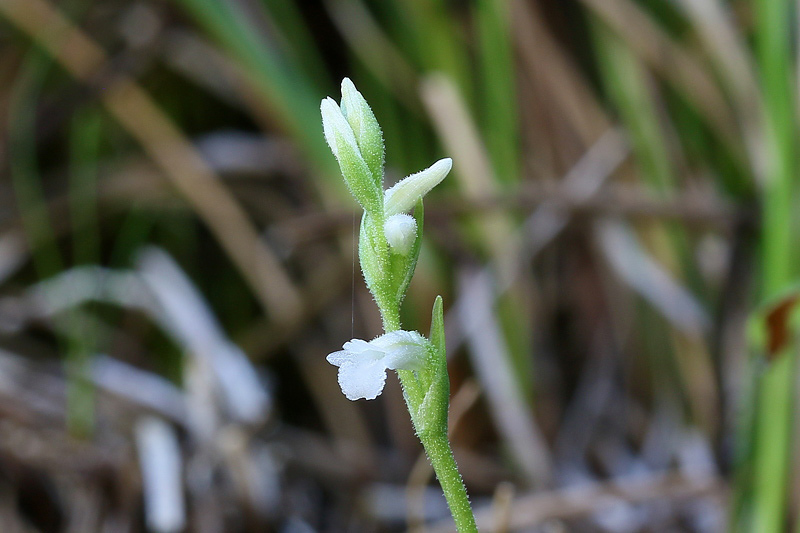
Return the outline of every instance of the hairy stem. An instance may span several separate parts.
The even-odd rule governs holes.
[[[387,333],[401,329],[399,309],[381,309],[381,316],[383,324],[384,331]]]
[[[418,431],[418,435],[439,481],[459,533],[469,533],[478,531],[465,487],[453,456],[447,434],[447,424],[445,423],[440,427],[432,428],[427,431]],[[412,371],[397,370],[405,393],[406,402],[415,424],[413,413],[418,412],[425,395],[424,389],[420,389],[420,384]],[[380,309],[385,332],[401,329],[399,314],[399,308]]]
[[[434,434],[421,434],[420,438],[438,479],[459,533],[478,532],[464,483],[458,469],[445,431],[438,431]]]

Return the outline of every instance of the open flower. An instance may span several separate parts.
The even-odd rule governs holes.
[[[385,334],[369,342],[359,339],[354,339],[345,343],[342,350],[327,355],[327,362],[339,367],[338,378],[339,384],[346,397],[351,400],[363,398],[370,400],[380,395],[385,385],[387,369],[419,370],[424,364],[428,342],[423,336],[416,332],[400,330]]]

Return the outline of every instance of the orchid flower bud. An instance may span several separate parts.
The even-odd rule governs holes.
[[[393,252],[403,255],[407,255],[413,246],[417,236],[417,224],[415,219],[407,214],[402,213],[388,217],[384,224],[384,233],[387,241]]]
[[[340,161],[340,147],[341,143],[347,143],[353,151],[359,152],[358,145],[353,130],[336,101],[329,97],[323,99],[320,106],[322,117],[324,136],[336,159]]]
[[[375,214],[381,213],[382,209],[381,193],[382,187],[374,181],[372,174],[360,151],[354,132],[338,105],[334,100],[329,97],[321,101],[321,112],[325,138],[337,160],[346,183],[350,191],[363,208],[369,212]]]
[[[338,380],[342,391],[349,400],[356,400],[362,398],[370,400],[380,395],[385,385],[387,369],[419,370],[424,364],[429,343],[424,337],[417,332],[398,330],[383,335],[369,342],[359,339],[354,339],[345,343],[342,350],[329,354],[326,361],[339,367]]]
[[[382,188],[384,160],[384,144],[381,129],[373,112],[362,95],[356,88],[350,79],[344,78],[341,85],[342,98],[341,103],[341,111],[351,127],[362,156],[368,166],[377,185]]]
[[[445,158],[438,161],[428,168],[415,174],[408,176],[386,191],[384,195],[384,212],[387,217],[400,213],[409,212],[427,193],[444,179],[452,168],[452,159]]]

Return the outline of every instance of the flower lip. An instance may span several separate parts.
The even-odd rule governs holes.
[[[385,384],[387,369],[419,370],[424,364],[428,342],[423,336],[416,332],[400,330],[385,334],[369,342],[359,339],[354,339],[345,343],[342,350],[327,355],[327,362],[339,367],[338,380],[344,394],[349,400],[366,399],[374,399],[381,394]]]

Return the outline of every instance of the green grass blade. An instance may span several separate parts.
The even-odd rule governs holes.
[[[481,107],[487,147],[495,169],[495,175],[502,184],[516,183],[519,179],[520,161],[516,93],[516,77],[510,23],[510,4],[502,0],[478,0],[474,10],[479,48],[478,52],[480,68],[479,84],[482,91],[482,103]]]
[[[72,123],[70,141],[71,160],[70,183],[70,209],[72,222],[73,264],[100,263],[100,228],[97,210],[97,161],[103,122],[101,113],[94,109],[85,109],[77,112]]]
[[[65,264],[58,250],[38,167],[36,148],[36,104],[51,63],[49,59],[38,51],[32,51],[26,57],[22,71],[13,90],[11,102],[9,133],[10,152],[13,156],[10,161],[12,183],[19,211],[36,270],[40,278],[47,278],[61,270]]]
[[[762,299],[767,300],[784,290],[798,272],[796,247],[798,231],[792,224],[796,185],[796,146],[794,94],[791,86],[792,58],[791,39],[792,3],[788,0],[762,0],[756,3],[756,44],[762,84],[766,117],[767,173],[763,199],[762,252]],[[791,459],[794,397],[793,389],[796,373],[796,351],[785,350],[774,355],[759,382],[759,400],[756,421],[756,435],[754,469],[754,530],[765,533],[776,533],[784,530],[787,507],[787,479],[792,467]]]
[[[260,92],[283,126],[294,136],[313,159],[316,165],[337,175],[334,161],[327,146],[319,134],[320,130],[319,102],[323,94],[322,90],[316,89],[300,68],[290,63],[286,57],[282,56],[274,45],[269,44],[235,3],[218,0],[177,0],[232,56]]]

